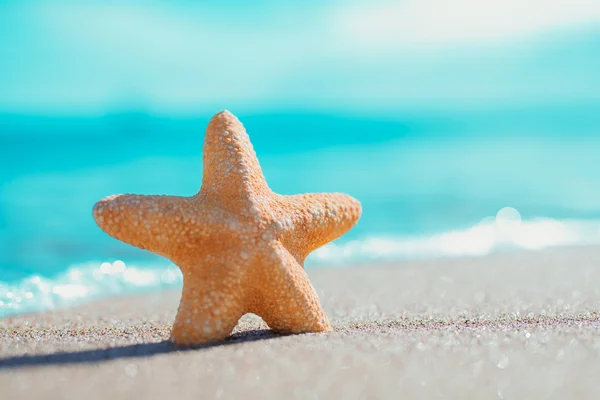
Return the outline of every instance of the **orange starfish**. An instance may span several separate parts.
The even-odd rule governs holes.
[[[213,117],[207,128],[204,145],[204,173],[200,192],[191,197],[165,196],[119,195],[107,197],[94,206],[93,215],[98,225],[108,234],[127,243],[169,258],[181,268],[184,280],[181,300],[171,335],[172,342],[183,345],[192,345],[221,340],[229,336],[240,317],[246,313],[258,314],[275,332],[292,333],[330,331],[330,323],[303,268],[305,258],[310,252],[347,232],[360,218],[361,206],[358,201],[345,194],[310,194],[287,196],[274,193],[268,187],[245,129],[235,116],[223,110]]]

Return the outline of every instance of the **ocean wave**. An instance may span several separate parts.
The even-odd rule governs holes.
[[[412,236],[370,236],[340,244],[331,243],[315,251],[307,261],[307,266],[334,265],[345,265],[366,262],[447,257],[461,257],[484,256],[498,250],[539,250],[549,247],[600,244],[600,220],[557,220],[543,217],[522,222],[516,210],[507,208],[500,211],[495,218],[486,218],[471,228],[418,237]],[[113,262],[88,262],[71,266],[66,272],[52,278],[34,275],[19,282],[9,283],[0,282],[0,317],[29,312],[37,312],[70,306],[88,300],[152,290],[181,287],[182,277],[180,270],[171,263],[148,265],[127,264],[120,260]]]
[[[66,272],[51,278],[34,275],[19,282],[9,283],[0,283],[0,318],[15,314],[44,311],[70,306],[85,301],[118,295],[134,293],[150,290],[180,287],[182,280],[181,271],[174,264],[154,265],[126,265],[121,259],[112,263],[106,262],[88,262],[71,266]]]
[[[419,237],[395,236],[375,236],[340,244],[332,243],[317,250],[312,254],[316,262],[323,263],[332,263],[341,264],[371,261],[391,261],[401,259],[419,259],[426,258],[483,256],[499,250],[539,250],[550,247],[563,246],[589,245],[600,243],[600,221],[590,220],[558,220],[546,218],[539,218],[527,221],[494,218],[490,217],[483,220],[475,226],[462,230],[455,230],[438,234]]]

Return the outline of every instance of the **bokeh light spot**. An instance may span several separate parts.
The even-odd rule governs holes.
[[[496,223],[498,228],[502,231],[507,233],[510,232],[514,232],[515,229],[518,229],[521,223],[521,216],[519,212],[515,208],[509,207],[503,207],[496,215]]]

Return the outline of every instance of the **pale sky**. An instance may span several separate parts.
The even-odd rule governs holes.
[[[498,43],[516,41],[566,28],[596,24],[600,23],[600,2],[595,0],[410,0],[396,1],[360,2],[352,6],[342,7],[333,11],[332,16],[341,35],[347,38],[351,37],[366,48],[372,48],[384,51],[401,46],[424,45],[473,44],[494,42]]]
[[[136,107],[159,113],[191,113],[222,108],[252,109],[281,108],[370,110],[378,108],[417,107],[451,104],[493,104],[551,102],[563,99],[576,102],[600,101],[597,88],[600,83],[600,3],[596,0],[495,0],[432,0],[329,2],[327,7],[316,1],[284,6],[271,1],[240,4],[237,8],[193,2],[139,1],[29,1],[5,0],[0,7],[0,111],[30,113],[94,113]]]

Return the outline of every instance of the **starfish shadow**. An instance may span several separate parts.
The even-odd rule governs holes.
[[[24,367],[47,366],[70,364],[81,364],[94,363],[118,359],[137,358],[146,357],[175,352],[183,352],[238,344],[240,343],[267,340],[288,335],[277,334],[268,329],[259,329],[257,330],[251,330],[235,333],[223,341],[196,346],[181,347],[175,345],[169,341],[165,341],[154,343],[137,344],[108,348],[69,352],[59,352],[50,354],[17,356],[0,359],[0,370],[7,369]]]

